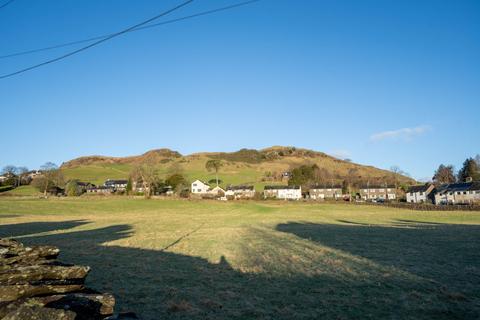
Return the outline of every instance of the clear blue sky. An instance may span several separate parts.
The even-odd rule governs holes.
[[[143,153],[149,149],[167,147],[185,154],[201,151],[231,151],[243,148],[261,148],[273,145],[294,145],[349,157],[354,161],[383,168],[397,165],[417,178],[429,177],[440,163],[452,163],[458,168],[466,157],[480,153],[480,1],[443,0],[387,1],[352,0],[284,1],[265,0],[242,8],[125,35],[60,62],[11,78],[0,80],[0,99],[2,135],[0,142],[0,166],[12,164],[35,168],[47,161],[60,163],[78,156],[96,154],[123,156]],[[17,0],[0,10],[0,55],[51,45],[117,31],[141,21],[181,1],[85,0]],[[73,48],[65,48],[37,54],[0,60],[0,72],[4,74],[67,52]],[[164,19],[173,18],[233,3],[229,1],[198,0]]]

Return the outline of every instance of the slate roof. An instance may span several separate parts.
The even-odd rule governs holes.
[[[229,190],[233,190],[231,191],[240,190],[247,190],[254,191],[254,186],[245,186],[239,185],[241,186],[230,186],[226,189]]]
[[[309,188],[311,189],[342,189],[342,186],[340,185],[335,185],[331,186],[325,185],[314,185]]]
[[[424,185],[418,185],[409,187],[409,190],[408,188],[407,193],[413,193],[422,192],[426,192],[431,185],[430,184],[426,184]]]
[[[436,189],[437,192],[448,192],[465,191],[469,191],[480,190],[480,181],[477,181],[473,182],[467,182],[459,183],[445,184],[438,187]]]
[[[128,180],[107,180],[106,182],[105,180],[105,185],[124,184],[127,184],[128,182]]]
[[[290,186],[276,185],[272,185],[270,186],[266,186],[265,185],[264,190],[281,190],[286,189],[291,190],[296,189],[300,189],[300,186]]]

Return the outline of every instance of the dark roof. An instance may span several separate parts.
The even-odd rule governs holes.
[[[386,185],[388,186],[382,185],[384,186],[380,185],[370,185],[368,186],[364,185],[359,188],[361,189],[377,189],[388,188],[392,189],[396,187],[392,185]]]
[[[276,185],[272,185],[270,186],[266,186],[265,185],[264,190],[271,190],[288,189],[300,189],[300,186],[292,186]]]
[[[239,185],[241,186],[231,186],[227,187],[226,191],[227,190],[249,190],[253,191],[254,190],[254,186],[245,186]]]
[[[407,193],[413,193],[422,192],[426,192],[431,185],[432,184],[426,184],[422,185],[410,186],[407,191]]]
[[[441,192],[448,191],[446,192],[465,191],[480,190],[480,181],[476,181],[474,182],[465,182],[461,183],[445,184],[438,187],[437,186],[436,192]]]
[[[113,189],[112,187],[104,186],[97,186],[93,185],[87,188],[89,190],[96,190],[94,189],[101,190],[109,189],[109,190]]]
[[[309,188],[311,189],[342,189],[342,186],[340,185],[335,185],[331,186],[325,185],[314,185]]]
[[[105,185],[120,184],[127,184],[128,182],[128,180],[107,180],[106,182],[105,180]]]

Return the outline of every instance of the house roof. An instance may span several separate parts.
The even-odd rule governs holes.
[[[335,185],[331,186],[325,185],[314,185],[309,188],[311,189],[342,189],[342,186],[340,185]]]
[[[480,190],[480,181],[476,181],[474,182],[465,182],[461,183],[445,184],[438,187],[436,189],[437,192],[444,192],[467,191]]]
[[[407,193],[414,193],[421,192],[425,192],[430,188],[431,184],[430,184],[426,183],[428,184],[412,186],[408,188]]]
[[[249,190],[253,191],[254,190],[254,186],[246,186],[240,185],[238,186],[230,186],[226,189],[229,190]]]
[[[288,189],[286,190],[296,189],[300,189],[300,186],[292,186],[276,185],[272,185],[270,186],[266,186],[265,185],[264,190],[281,190]]]
[[[110,184],[110,185],[113,184],[127,184],[128,182],[128,180],[113,180],[109,179],[105,181],[105,185]]]
[[[365,186],[361,186],[360,189],[382,189],[387,188],[394,189],[395,187],[396,186],[390,185],[385,186],[377,185],[368,185],[370,186],[363,185]]]
[[[208,183],[204,181],[202,181],[198,179],[196,179],[196,180],[192,182],[192,184],[196,182],[199,182],[205,185],[209,186],[209,183]]]

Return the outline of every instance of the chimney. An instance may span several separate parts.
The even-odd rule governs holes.
[[[466,183],[471,182],[472,182],[473,178],[472,180],[472,177],[466,177],[465,182],[468,182]]]

